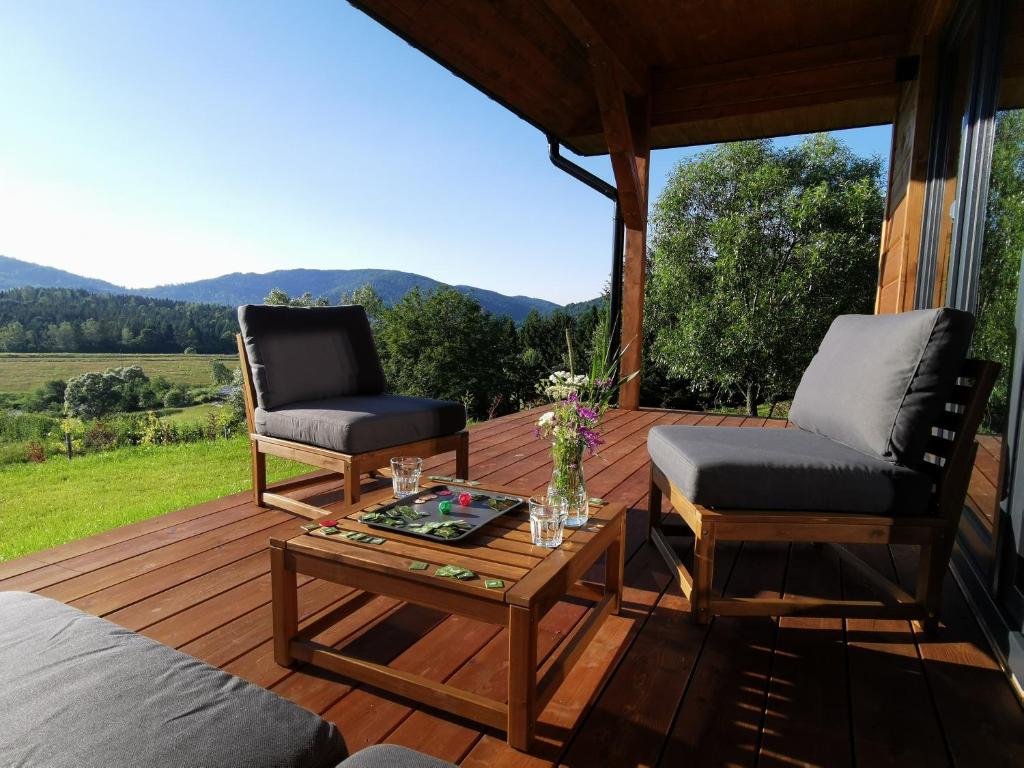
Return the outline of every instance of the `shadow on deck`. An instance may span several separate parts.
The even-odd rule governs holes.
[[[0,590],[32,590],[112,620],[255,682],[337,723],[352,751],[376,742],[400,743],[467,766],[772,765],[1024,765],[1024,714],[952,579],[947,577],[943,628],[935,638],[920,637],[908,622],[791,618],[781,620],[719,618],[706,627],[690,622],[687,602],[673,585],[659,556],[645,543],[647,473],[646,432],[656,424],[761,426],[765,420],[653,410],[609,413],[602,455],[587,461],[590,493],[631,507],[623,614],[610,619],[543,714],[530,756],[508,749],[502,735],[314,669],[277,667],[272,656],[268,537],[298,531],[298,522],[285,513],[256,508],[245,493],[228,497],[0,564]],[[501,697],[505,693],[507,637],[500,628],[379,597],[319,637],[321,641],[486,695]],[[863,588],[826,550],[806,545],[744,545],[720,550],[717,587],[732,595],[850,596]],[[550,472],[545,443],[532,438],[533,413],[521,413],[475,426],[471,431],[471,474],[475,480],[532,491],[546,487]],[[586,615],[585,607],[564,601],[541,621],[539,663],[555,651]],[[308,622],[328,612],[344,594],[344,587],[300,577],[300,614]],[[909,580],[917,554],[909,547],[858,549],[864,558]],[[328,477],[302,494],[341,507],[340,481]],[[431,472],[446,474],[453,467],[437,459],[427,462]]]

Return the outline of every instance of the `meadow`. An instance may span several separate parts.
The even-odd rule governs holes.
[[[211,363],[218,360],[231,368],[237,367],[238,357],[231,355],[168,354],[43,353],[0,353],[0,393],[23,394],[33,391],[47,381],[57,379],[65,380],[81,373],[103,370],[114,367],[140,366],[149,378],[163,377],[172,383],[194,386],[211,384]]]
[[[79,457],[72,461],[56,458],[45,462],[0,467],[0,562],[127,524],[245,490],[251,487],[248,439],[242,436],[229,439],[163,446],[126,448]],[[268,461],[268,476],[273,482],[311,471],[304,465],[271,457]]]

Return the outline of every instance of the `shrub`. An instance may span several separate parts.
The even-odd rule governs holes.
[[[46,461],[46,452],[42,443],[37,440],[30,440],[27,446],[26,456],[29,462],[40,463]]]
[[[187,388],[181,385],[172,386],[164,395],[163,402],[164,407],[171,408],[179,408],[188,406],[192,404],[190,394]]]
[[[30,440],[45,440],[58,425],[58,421],[54,418],[45,414],[33,413],[24,413],[12,411],[0,411],[0,442],[9,443]]]

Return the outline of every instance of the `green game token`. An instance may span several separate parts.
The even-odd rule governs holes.
[[[589,501],[591,505],[600,506],[606,503],[602,498],[590,498]]]
[[[480,485],[481,485],[480,481],[468,481],[467,484],[472,487],[476,487]]]
[[[489,589],[500,589],[504,587],[504,582],[499,579],[487,579],[484,583],[485,587]]]
[[[308,523],[301,526],[303,530],[308,532],[317,530],[321,527],[319,523],[311,522],[313,523]]]
[[[340,533],[340,529],[336,527],[331,526],[332,527],[321,528],[321,532],[327,535],[332,535]]]
[[[420,561],[412,561],[410,564],[410,570],[425,570],[429,567],[428,563]]]
[[[468,580],[476,578],[476,574],[472,571],[461,566],[453,565],[446,565],[437,569],[434,575],[440,577],[455,578],[459,580]]]
[[[386,539],[379,537],[369,537],[368,542],[372,544],[379,545],[385,543]]]

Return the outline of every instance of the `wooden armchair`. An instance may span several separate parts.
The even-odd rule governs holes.
[[[354,506],[360,498],[360,479],[363,474],[374,474],[396,455],[427,457],[454,450],[457,477],[469,479],[465,406],[459,403],[385,394],[384,377],[365,312],[361,306],[302,308],[279,306],[247,305],[238,308],[241,333],[236,336],[242,374],[247,423],[250,435],[254,497],[257,505],[278,508],[309,519],[321,518],[325,510],[277,492],[267,492],[265,458],[268,453],[343,474],[345,506]],[[279,486],[276,491],[298,488],[309,480]]]
[[[890,441],[902,430],[902,459],[880,458],[805,429],[771,429],[660,427],[652,431],[648,444],[652,456],[649,501],[652,541],[676,574],[696,621],[706,623],[712,615],[862,617],[917,619],[930,631],[937,626],[943,580],[957,531],[976,452],[975,435],[999,370],[998,363],[964,359],[974,320],[964,313],[940,310],[958,328],[946,330],[943,344],[933,329],[931,370],[927,351],[893,391],[903,397],[880,423],[893,425]],[[922,548],[915,594],[909,594],[841,545],[834,548],[843,561],[861,574],[881,599],[861,600],[726,598],[712,592],[716,543],[723,541],[769,541],[841,544],[914,544]],[[862,346],[827,338],[800,386],[821,384],[811,370],[822,363],[838,368],[839,391],[822,393],[838,408],[843,404],[843,378],[854,376],[853,369],[867,365],[873,378],[882,374],[867,361],[880,339],[864,333]],[[663,494],[694,537],[692,573],[685,567],[661,521]],[[800,389],[790,418],[821,427],[800,405]],[[900,412],[917,395],[917,411],[901,423]],[[888,408],[868,391],[861,406]],[[871,387],[861,379],[846,383],[855,388]],[[876,331],[889,332],[899,321]],[[885,324],[866,321],[863,328]],[[740,503],[751,498],[762,503]]]

